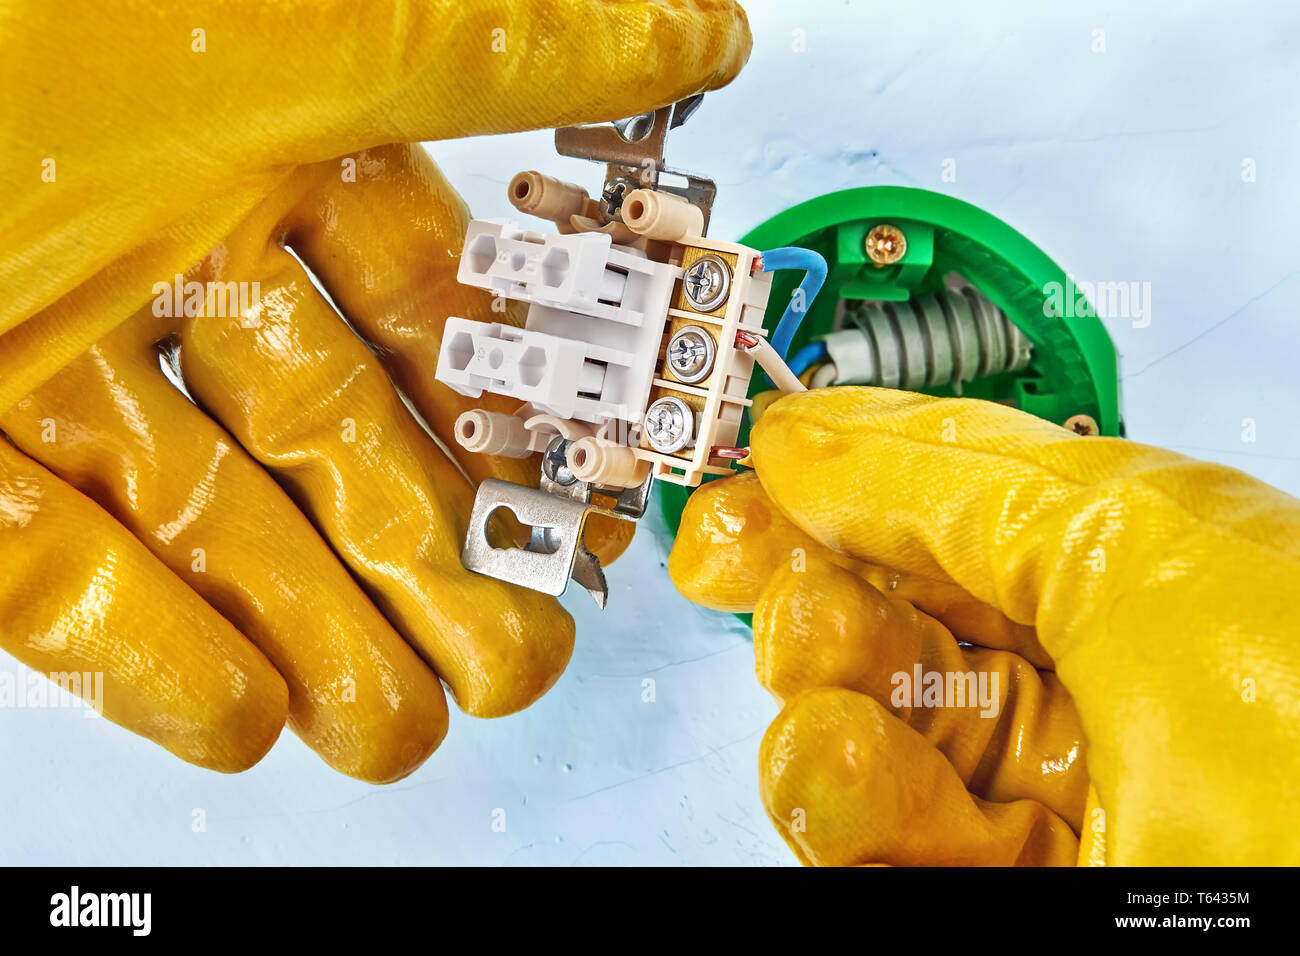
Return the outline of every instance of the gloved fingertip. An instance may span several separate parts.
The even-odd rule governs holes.
[[[894,673],[909,671],[920,655],[921,633],[916,614],[900,602],[893,602],[862,577],[821,556],[813,555],[799,562],[777,568],[758,599],[753,618],[756,671],[760,683],[778,698],[786,701],[801,691],[817,687],[842,687],[866,694],[889,706]],[[899,712],[906,720],[908,707]]]
[[[895,865],[1072,865],[1077,854],[1077,840],[1066,822],[1031,800],[996,805],[971,796],[949,762],[916,732],[867,695],[836,688],[818,688],[793,697],[769,728],[760,747],[760,794],[771,821],[803,862],[818,865],[890,864]]]

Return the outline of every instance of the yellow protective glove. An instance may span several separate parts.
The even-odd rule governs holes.
[[[753,610],[758,677],[785,704],[760,747],[760,785],[765,808],[793,851],[807,864],[1300,864],[1300,832],[1291,816],[1300,799],[1300,630],[1292,604],[1300,586],[1300,502],[1236,471],[1120,439],[1086,438],[999,404],[848,387],[802,393],[775,402],[752,430],[754,473],[703,486],[689,501],[668,567],[686,596],[723,610]],[[921,673],[998,675],[997,707],[986,717],[957,697],[902,696],[919,663]]]
[[[434,381],[439,334],[448,314],[493,318],[489,298],[454,281],[468,211],[420,147],[399,143],[625,117],[729,81],[749,52],[748,26],[736,5],[718,0],[549,0],[334,3],[10,4],[0,16],[3,155],[0,172],[0,460],[0,646],[41,673],[102,675],[102,712],[200,766],[236,772],[261,758],[286,723],[337,770],[378,783],[408,775],[439,745],[448,720],[440,678],[467,713],[493,717],[526,707],[558,679],[572,651],[573,622],[553,599],[464,571],[458,559],[474,487],[410,414],[399,391],[449,448],[451,424],[469,402]],[[465,455],[466,473],[535,481],[536,463]],[[608,560],[627,543],[624,522],[592,527],[587,544]],[[177,275],[204,285],[205,301],[167,294]],[[193,403],[162,375],[159,350],[182,379]],[[211,293],[248,298],[244,308],[224,308]]]

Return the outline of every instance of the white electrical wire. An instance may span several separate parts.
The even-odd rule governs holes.
[[[821,388],[833,385],[838,377],[838,369],[834,362],[827,362],[819,367],[814,373],[810,381],[812,388]]]
[[[737,343],[743,351],[752,356],[780,391],[784,394],[806,391],[806,387],[792,371],[769,342],[763,337],[747,334],[743,342],[739,337]]]

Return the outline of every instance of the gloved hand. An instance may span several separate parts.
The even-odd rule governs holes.
[[[335,769],[369,781],[393,781],[413,771],[440,743],[448,720],[440,678],[467,713],[492,717],[525,708],[557,679],[572,652],[573,623],[553,599],[462,570],[459,555],[474,488],[408,412],[394,382],[445,445],[465,400],[434,381],[439,335],[448,314],[498,319],[487,297],[454,281],[468,211],[420,147],[394,144],[625,117],[729,81],[749,53],[748,27],[738,7],[719,0],[499,0],[332,3],[244,3],[159,8],[155,3],[25,3],[4,12],[0,252],[0,490],[0,646],[41,673],[102,673],[104,715],[198,765],[233,772],[257,762],[288,724]],[[474,481],[488,474],[534,483],[536,464],[468,455],[459,463]],[[627,543],[623,522],[591,528],[587,544],[607,560]],[[159,347],[194,401],[172,386],[160,370]],[[178,273],[203,291],[170,294]]]
[[[1300,502],[1234,470],[1118,439],[1083,437],[999,404],[844,386],[783,397],[760,418],[751,435],[755,472],[702,486],[688,503],[668,567],[678,588],[694,601],[723,610],[753,610],[758,679],[785,705],[760,746],[760,788],[770,818],[802,862],[818,864],[1300,864],[1300,835],[1291,814],[1300,801],[1300,633],[1293,602],[1300,585]],[[922,690],[931,671],[945,676],[945,687],[928,699]],[[994,707],[968,706],[983,679]],[[975,674],[976,686],[952,679],[961,672]]]

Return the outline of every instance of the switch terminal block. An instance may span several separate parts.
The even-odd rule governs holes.
[[[660,201],[658,220],[645,212],[628,218],[654,244],[655,259],[633,246],[613,243],[607,232],[541,235],[524,231],[510,220],[475,220],[470,226],[458,274],[459,281],[529,305],[525,327],[455,318],[447,320],[436,377],[463,395],[478,397],[485,391],[519,399],[524,405],[513,417],[475,409],[457,421],[456,439],[467,449],[520,458],[545,449],[557,432],[556,419],[571,423],[567,464],[577,477],[601,487],[620,489],[639,485],[646,476],[694,487],[704,475],[730,473],[712,449],[735,445],[755,360],[736,343],[740,330],[760,336],[772,275],[761,271],[756,250],[699,236],[663,219],[663,207],[683,200],[648,195]],[[629,205],[648,203],[634,192]]]
[[[606,163],[606,179],[598,200],[576,185],[529,170],[514,176],[506,194],[517,211],[553,222],[556,232],[533,232],[511,219],[473,220],[468,230],[458,269],[458,281],[528,305],[524,327],[452,317],[446,323],[436,374],[441,382],[471,398],[490,392],[521,401],[514,415],[476,409],[461,414],[455,425],[456,441],[470,451],[520,458],[543,453],[541,484],[533,490],[490,479],[480,485],[462,559],[470,569],[558,596],[575,579],[604,607],[607,591],[601,566],[581,543],[586,517],[594,511],[630,520],[640,518],[655,480],[691,488],[708,477],[729,474],[746,450],[737,448],[756,360],[799,388],[765,340],[764,317],[773,281],[757,249],[705,236],[715,188],[709,180],[663,167],[664,136],[699,104],[693,99],[615,124],[557,130],[557,151]],[[488,543],[488,522],[502,508],[532,529],[529,545],[504,551]],[[661,180],[665,175],[686,181],[682,186]]]

